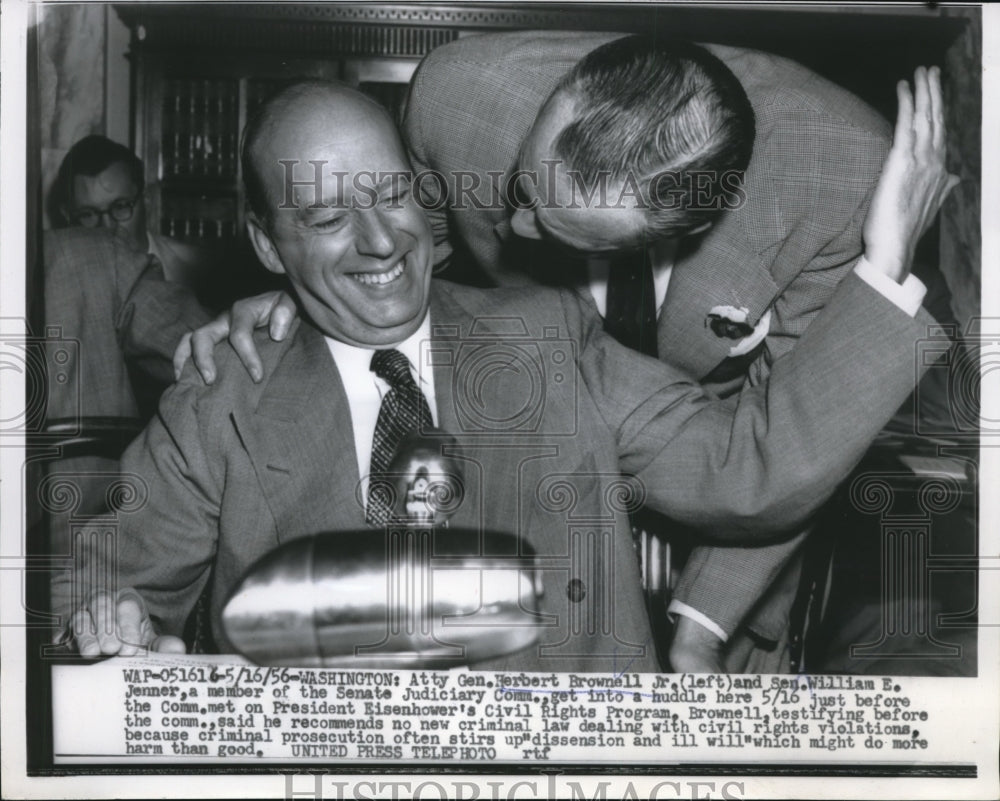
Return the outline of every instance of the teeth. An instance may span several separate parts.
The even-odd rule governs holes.
[[[385,273],[353,273],[351,276],[361,283],[367,285],[385,285],[397,279],[404,272],[404,261],[400,260],[394,268]]]

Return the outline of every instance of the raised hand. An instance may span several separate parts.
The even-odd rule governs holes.
[[[898,111],[892,146],[883,168],[863,230],[866,260],[899,283],[909,275],[916,245],[935,217],[948,193],[959,181],[958,177],[949,173],[945,165],[945,131],[939,69],[919,67],[915,72],[913,93],[905,80],[897,84]]]
[[[174,352],[173,361],[175,379],[179,379],[184,366],[191,357],[207,385],[215,381],[215,365],[213,352],[216,345],[228,337],[230,343],[254,381],[259,382],[263,376],[263,369],[253,339],[253,329],[267,325],[270,337],[277,342],[283,340],[297,315],[297,311],[293,298],[284,292],[270,292],[236,301],[231,310],[222,313],[212,321],[190,333],[184,335]]]

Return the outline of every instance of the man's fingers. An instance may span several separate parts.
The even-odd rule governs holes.
[[[259,382],[262,374],[262,367],[253,338],[253,332],[255,328],[268,322],[273,304],[269,299],[258,297],[235,303],[232,312],[232,325],[229,334],[229,342],[236,352],[240,360],[255,382]]]
[[[225,339],[229,332],[229,316],[227,311],[211,322],[193,332],[191,339],[192,357],[198,370],[207,384],[212,384],[216,376],[214,356],[214,350],[217,343]]]
[[[896,124],[893,143],[895,147],[910,149],[912,145],[913,134],[912,130],[913,120],[913,99],[907,82],[902,80],[897,83],[897,97],[898,107]]]
[[[932,137],[931,102],[927,68],[921,67],[916,68],[914,75],[914,146],[918,151],[931,147]]]
[[[122,656],[129,656],[134,655],[147,645],[151,638],[152,632],[145,607],[137,593],[123,590],[119,595],[117,603],[117,611],[118,637],[121,643],[118,653]]]
[[[86,604],[75,612],[71,621],[71,629],[77,650],[82,656],[93,657],[107,655],[131,656],[146,648],[154,638],[154,630],[142,597],[135,589],[125,588],[114,594],[103,591],[94,592]],[[170,644],[169,650],[176,651],[176,645]]]
[[[118,636],[116,616],[117,616],[117,601],[105,592],[100,592],[93,595],[88,604],[90,615],[96,628],[96,638],[99,645],[99,653],[106,654],[116,654],[120,650],[121,642]]]
[[[240,300],[234,303],[231,312],[231,328],[233,332],[243,330],[250,331],[267,323],[274,305],[276,296],[268,294]]]
[[[295,319],[297,311],[294,299],[288,293],[282,292],[271,313],[269,333],[273,341],[282,341],[286,336],[291,323]]]
[[[71,627],[77,650],[83,656],[93,657],[101,655],[101,648],[96,635],[94,624],[88,609],[82,608],[74,613],[71,623]]]
[[[932,145],[936,150],[944,147],[945,133],[945,128],[940,69],[936,66],[931,68],[928,73],[930,100],[930,108],[932,128]]]
[[[271,315],[269,326],[269,335],[273,341],[279,342],[283,340],[286,335],[292,319],[292,313],[280,306],[276,306]]]
[[[918,66],[915,70],[913,83],[914,93],[914,112],[916,116],[929,118],[930,110],[930,98],[928,78],[928,72],[926,68],[922,66]]]
[[[260,382],[262,375],[262,367],[251,332],[244,329],[234,329],[229,336],[229,341],[243,365],[255,383]]]
[[[183,335],[173,355],[173,364],[175,381],[179,380],[184,366],[187,361],[192,356],[191,340],[192,336],[191,331]]]
[[[212,384],[216,376],[216,367],[214,359],[214,352],[215,346],[226,338],[230,330],[230,313],[226,311],[220,314],[212,321],[193,332],[191,340],[192,356],[196,366],[207,384]]]
[[[162,653],[176,653],[181,654],[186,653],[186,647],[182,639],[172,635],[160,635],[152,640],[149,645],[150,650]]]

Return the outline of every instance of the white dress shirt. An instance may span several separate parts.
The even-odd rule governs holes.
[[[591,257],[587,262],[589,281],[589,290],[595,302],[599,313],[603,319],[606,315],[607,289],[610,260],[598,257]],[[666,260],[663,264],[652,263],[656,313],[658,317],[667,292],[673,267],[673,260]]]
[[[330,337],[325,337],[328,348],[335,362],[345,389],[350,410],[358,470],[361,481],[361,495],[366,505],[373,439],[382,400],[390,388],[388,383],[371,371],[370,365],[375,349],[362,348],[347,344]],[[421,343],[430,341],[430,316],[428,312],[417,331],[404,341],[393,347],[407,357],[414,380],[425,396],[435,425],[438,420],[435,392],[431,365],[421,366]]]

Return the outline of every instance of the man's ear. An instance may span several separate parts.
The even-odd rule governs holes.
[[[529,209],[516,209],[511,218],[511,229],[519,236],[530,239],[539,240],[543,239],[543,235],[537,225],[534,211]]]
[[[286,272],[279,255],[270,237],[255,215],[250,213],[247,219],[247,231],[256,255],[266,269],[273,273],[282,274]]]

